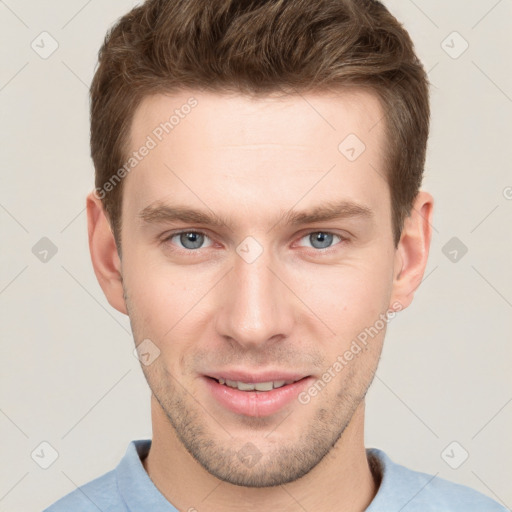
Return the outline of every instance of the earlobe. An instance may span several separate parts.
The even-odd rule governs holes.
[[[428,259],[432,232],[433,198],[428,192],[419,191],[414,202],[410,216],[405,219],[400,241],[396,250],[392,298],[390,302],[392,304],[398,301],[401,305],[401,309],[405,309],[412,301],[415,292],[423,278]]]
[[[88,236],[91,259],[95,274],[102,289],[109,303],[116,309],[124,314],[128,314],[125,303],[122,282],[121,262],[118,253],[114,237],[108,220],[105,214],[101,200],[97,198],[92,191],[87,197],[86,203],[88,226]]]

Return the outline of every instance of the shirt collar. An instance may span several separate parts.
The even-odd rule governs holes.
[[[142,510],[150,510],[153,512],[178,512],[159,491],[150,478],[141,462],[148,454],[151,443],[151,439],[143,439],[130,442],[125,454],[116,469],[116,474],[117,482],[120,494],[130,512],[139,512]]]

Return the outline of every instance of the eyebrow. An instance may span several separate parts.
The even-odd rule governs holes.
[[[343,200],[338,202],[328,202],[305,211],[296,211],[292,209],[281,213],[279,223],[290,226],[351,218],[360,218],[364,220],[374,220],[374,211],[367,206],[350,201]],[[208,212],[193,209],[179,205],[168,205],[158,201],[142,209],[138,216],[145,224],[153,224],[179,222],[201,224],[218,228],[231,224],[231,219],[222,217],[209,210]]]

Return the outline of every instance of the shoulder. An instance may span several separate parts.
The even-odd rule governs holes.
[[[103,512],[125,512],[126,508],[120,498],[117,489],[117,483],[115,469],[83,485],[61,498],[42,512],[98,512],[99,509]]]
[[[370,461],[381,471],[382,479],[378,492],[367,511],[374,512],[392,510],[396,508],[409,512],[424,512],[433,511],[454,512],[507,512],[506,508],[490,498],[466,486],[454,483],[437,476],[412,470],[394,462],[383,452],[383,451],[372,448],[367,451]]]

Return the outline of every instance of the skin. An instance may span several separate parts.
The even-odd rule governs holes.
[[[210,371],[232,368],[259,371],[264,369],[293,371],[319,379],[365,328],[372,327],[384,312],[403,309],[410,304],[424,274],[431,239],[432,195],[419,191],[411,215],[406,219],[399,245],[393,245],[390,192],[385,180],[384,155],[386,144],[382,109],[377,99],[368,92],[346,90],[336,95],[323,93],[253,99],[245,96],[191,91],[147,97],[135,112],[130,139],[133,151],[140,147],[152,131],[193,95],[199,103],[124,179],[122,219],[122,260],[118,254],[108,220],[99,200],[92,192],[87,199],[90,252],[96,276],[111,306],[129,316],[136,345],[148,338],[161,352],[151,364],[141,366],[151,390],[153,442],[143,466],[161,493],[179,510],[218,511],[365,510],[377,492],[380,475],[371,471],[364,448],[364,398],[376,370],[385,334],[385,326],[307,405],[295,400],[271,416],[254,417],[236,414],[224,408],[210,395],[202,376]],[[371,208],[372,217],[350,217],[290,226],[283,221],[283,213],[309,210],[342,199]],[[225,217],[226,225],[214,227],[188,221],[144,223],[138,214],[157,202],[184,206]],[[337,149],[341,141],[353,132],[365,143],[366,150],[352,163]],[[250,264],[235,251],[248,235],[257,240],[264,252]],[[236,456],[250,441],[262,457],[251,467]],[[179,236],[168,238],[175,230],[200,231],[207,236],[195,245]],[[338,234],[327,240],[323,253],[311,235],[320,232]]]

